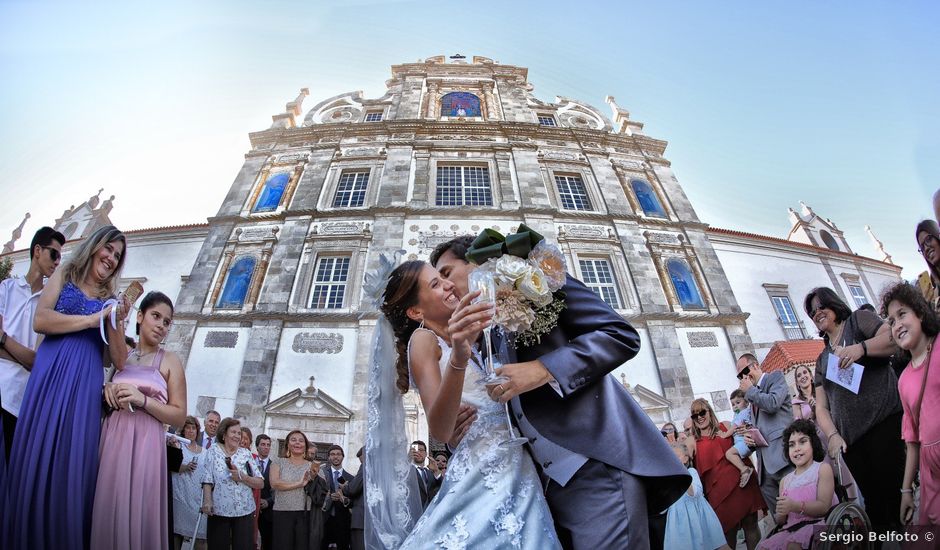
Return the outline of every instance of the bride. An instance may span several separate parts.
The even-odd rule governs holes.
[[[472,293],[459,300],[451,283],[441,278],[436,269],[422,261],[408,261],[393,269],[394,261],[381,257],[381,268],[367,276],[366,289],[382,312],[373,342],[368,402],[366,500],[366,547],[387,549],[406,548],[560,548],[536,470],[527,452],[520,446],[503,447],[498,444],[511,437],[502,405],[491,400],[479,380],[483,377],[482,362],[473,345],[493,317],[492,303],[470,303],[479,293]],[[417,388],[427,415],[430,435],[440,441],[450,441],[461,401],[477,407],[477,419],[470,427],[448,463],[448,470],[437,496],[422,515],[416,479],[408,460],[401,396],[413,385]]]

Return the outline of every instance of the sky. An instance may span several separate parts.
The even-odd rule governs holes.
[[[0,243],[6,242],[27,211],[32,215],[16,248],[27,246],[31,233],[103,188],[102,199],[116,194],[111,220],[123,230],[204,222],[216,213],[249,149],[248,132],[265,130],[303,86],[311,90],[304,109],[336,94],[361,89],[366,97],[382,97],[392,65],[444,54],[482,55],[506,64],[527,67],[536,97],[548,101],[559,95],[582,100],[608,113],[604,98],[612,94],[650,136],[668,141],[666,156],[701,219],[713,226],[784,237],[789,229],[787,207],[798,210],[801,199],[842,229],[855,253],[877,255],[863,228],[869,224],[909,279],[923,269],[912,230],[919,220],[931,216],[930,196],[940,185],[940,40],[936,31],[940,3],[927,1],[729,2],[447,2],[338,1],[58,2],[0,0]]]

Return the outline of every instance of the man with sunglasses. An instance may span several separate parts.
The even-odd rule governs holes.
[[[760,489],[769,510],[775,510],[780,480],[793,469],[785,457],[784,450],[783,432],[793,421],[792,409],[789,388],[782,371],[764,373],[756,357],[751,354],[744,354],[738,360],[736,366],[738,370],[737,377],[740,381],[740,390],[744,391],[746,399],[752,404],[755,421],[755,425],[768,443],[767,447],[756,449],[761,465],[759,473]],[[748,446],[754,446],[754,441],[749,435],[744,434]]]
[[[915,232],[919,252],[927,264],[928,269],[918,276],[917,282],[921,292],[934,309],[940,313],[940,226],[933,220],[923,220],[917,226]]]
[[[19,410],[39,342],[39,335],[33,331],[33,320],[40,295],[46,281],[53,273],[59,264],[62,247],[66,241],[63,234],[49,227],[42,227],[35,233],[30,246],[30,265],[25,277],[12,277],[0,282],[0,405],[2,409],[2,423],[4,439],[5,455],[9,457]]]

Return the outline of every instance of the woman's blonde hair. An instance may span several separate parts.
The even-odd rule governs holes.
[[[91,270],[95,254],[108,243],[119,241],[124,245],[124,250],[120,255],[117,265],[112,273],[94,293],[96,298],[109,298],[117,295],[117,284],[126,256],[126,239],[123,233],[114,226],[108,225],[98,229],[78,245],[63,268],[65,282],[71,282],[76,285],[82,284]]]
[[[804,365],[798,365],[794,371],[794,380],[796,388],[797,393],[797,397],[805,401],[809,402],[807,401],[814,396],[810,395],[808,396],[803,394],[803,391],[799,384],[798,379],[798,372],[801,368],[806,369],[810,376],[811,386],[812,389],[813,377],[813,373],[808,366]]]
[[[717,433],[719,425],[718,421],[711,406],[708,401],[703,398],[697,398],[692,403],[690,407],[690,412],[694,412],[697,410],[706,410],[708,413],[709,427],[711,430],[713,435]],[[695,419],[692,419],[692,428],[695,439],[698,440],[702,438],[702,432],[698,427]]]

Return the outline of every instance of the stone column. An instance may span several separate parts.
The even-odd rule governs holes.
[[[211,309],[214,308],[220,294],[230,266],[235,254],[234,248],[225,251],[221,268],[216,283],[213,288],[207,307]]]
[[[657,364],[663,389],[664,397],[670,401],[670,412],[674,421],[681,421],[688,417],[689,406],[694,398],[687,367],[679,344],[677,331],[673,321],[663,321],[649,320],[647,324],[647,328]]]
[[[631,210],[631,213],[638,215],[643,212],[633,192],[632,186],[630,184],[629,179],[621,167],[614,164],[614,171],[623,189]]]
[[[440,118],[440,101],[439,88],[437,82],[428,82],[428,110],[426,114],[426,118],[436,120]]]
[[[289,180],[287,187],[281,197],[278,208],[286,207],[289,203],[298,185],[304,166],[304,162],[299,162],[295,167],[294,171]]]
[[[415,172],[411,206],[417,208],[426,207],[434,203],[434,199],[430,195],[430,180],[433,176],[430,172],[430,150],[414,150],[415,164]]]
[[[253,322],[250,333],[236,396],[234,417],[243,420],[243,424],[252,427],[262,427],[264,423],[264,406],[270,399],[269,393],[273,378],[283,324],[282,320],[259,320]]]
[[[484,99],[486,107],[487,120],[500,120],[498,105],[493,92],[494,90],[494,82],[483,82],[480,84],[482,84],[484,95]]]
[[[257,301],[259,291],[264,279],[271,256],[271,252],[270,248],[266,248],[261,252],[261,257],[257,265],[247,294],[247,298],[243,306],[243,310],[247,311],[253,308]]]
[[[671,278],[665,265],[664,260],[661,254],[651,250],[651,255],[662,285],[667,297],[670,306],[674,308],[676,306],[680,304],[674,288],[672,284]]]

